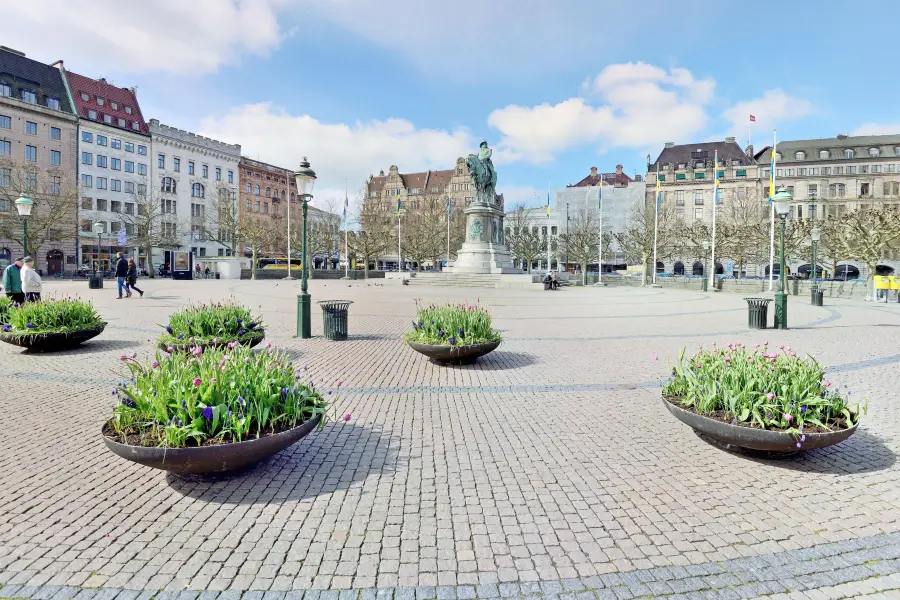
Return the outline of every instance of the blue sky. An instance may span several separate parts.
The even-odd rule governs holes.
[[[494,149],[501,189],[511,204],[546,196],[548,181],[555,187],[581,180],[593,165],[606,172],[621,163],[629,175],[643,170],[647,153],[656,156],[665,141],[685,143],[735,136],[745,145],[750,113],[756,116],[752,140],[757,147],[769,142],[776,126],[781,139],[834,136],[838,133],[900,133],[895,99],[900,85],[890,75],[892,64],[877,42],[866,52],[870,40],[889,39],[891,25],[900,19],[900,3],[884,0],[866,3],[866,24],[852,22],[853,7],[837,2],[678,3],[570,0],[431,1],[407,0],[157,0],[123,9],[121,0],[31,0],[6,7],[9,18],[21,25],[5,33],[1,42],[47,62],[62,58],[69,69],[138,88],[144,116],[243,146],[245,155],[292,168],[305,154],[319,175],[319,204],[341,195],[346,181],[352,195],[368,175],[396,163],[402,171],[446,168],[486,138]],[[50,27],[55,33],[37,42],[32,32]]]

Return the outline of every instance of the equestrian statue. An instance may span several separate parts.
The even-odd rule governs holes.
[[[466,164],[472,177],[476,190],[476,203],[491,205],[496,204],[496,194],[497,176],[491,159],[492,151],[488,146],[487,141],[482,141],[478,155],[470,154],[466,160]]]

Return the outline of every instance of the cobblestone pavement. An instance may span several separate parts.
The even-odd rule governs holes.
[[[89,291],[86,283],[51,282],[51,289],[92,299],[110,324],[102,336],[74,351],[31,356],[10,345],[0,346],[0,428],[0,597],[97,600],[195,600],[280,599],[557,597],[562,598],[815,598],[900,597],[900,412],[892,391],[898,387],[900,307],[834,300],[821,309],[792,297],[789,331],[749,332],[744,301],[738,296],[652,289],[569,289],[559,292],[404,287],[400,285],[313,281],[313,299],[351,299],[350,341],[294,340],[297,283],[145,280],[148,296],[116,301],[113,290]],[[181,479],[121,460],[106,450],[98,431],[111,406],[110,387],[123,377],[118,355],[133,351],[149,359],[159,326],[178,305],[229,297],[261,309],[269,338],[307,365],[318,387],[334,390],[343,381],[338,406],[354,416],[349,423],[330,424],[255,470],[225,479]],[[832,380],[870,404],[858,434],[836,447],[779,461],[729,454],[707,444],[668,414],[659,399],[659,384],[680,348],[736,340],[753,343],[768,339],[813,354],[830,368]],[[413,317],[416,296],[426,301],[476,301],[489,306],[505,339],[501,348],[469,367],[439,367],[403,345],[401,337]],[[321,318],[315,314],[313,334],[321,337]]]

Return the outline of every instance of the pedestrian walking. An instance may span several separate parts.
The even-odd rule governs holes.
[[[138,291],[141,297],[144,295],[144,291],[137,287],[136,283],[137,281],[138,273],[136,264],[133,258],[128,259],[128,269],[127,282],[131,289]]]
[[[205,279],[209,279],[210,277],[210,269],[208,265],[205,268]]]
[[[128,261],[123,256],[121,252],[117,252],[117,260],[115,270],[115,275],[117,279],[118,297],[117,299],[123,299],[123,289],[127,296],[125,297],[131,297],[132,294],[127,282],[128,270]]]
[[[34,261],[32,257],[26,256],[23,260],[23,266],[21,270],[22,289],[27,302],[39,302],[41,299],[42,283],[41,277],[34,268]]]
[[[21,270],[23,266],[22,258],[18,258],[14,263],[9,265],[4,271],[3,276],[3,288],[8,296],[14,301],[21,304],[25,302],[25,295],[22,290]]]

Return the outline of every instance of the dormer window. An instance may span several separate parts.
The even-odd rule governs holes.
[[[876,147],[872,147],[868,149],[868,155],[871,157],[879,157],[880,155],[880,149]]]
[[[96,120],[98,115],[97,116],[97,112],[93,110],[89,110],[88,113],[88,118],[92,120]]]
[[[140,125],[138,121],[133,121],[132,124],[132,129],[136,130],[140,130]]]
[[[893,148],[894,154],[896,156],[900,156],[900,146],[897,146]]]
[[[705,161],[696,161],[695,166],[695,168],[700,169],[704,168],[705,166]]]
[[[825,160],[829,158],[829,152],[826,150],[820,150],[819,153],[819,158]]]
[[[37,94],[32,90],[24,90],[24,88],[21,92],[21,96],[23,101],[33,104],[37,104]]]
[[[47,107],[54,110],[60,110],[61,105],[59,99],[53,97],[49,97],[46,99]]]
[[[11,86],[5,82],[0,81],[0,97],[11,97],[12,93]]]
[[[100,97],[97,97],[96,101],[99,106],[104,106],[105,102],[104,98]]]
[[[843,151],[843,155],[845,159],[852,159],[854,156],[854,151],[851,149],[846,149]]]
[[[783,157],[782,158],[782,154],[778,152],[776,152],[775,157],[776,155],[776,160],[777,162],[781,162]]]
[[[686,169],[687,166],[686,163],[679,163],[678,162],[677,169],[681,170],[682,169]]]
[[[113,101],[111,101],[110,105],[111,109],[116,110],[118,110],[118,106],[117,102]]]
[[[90,99],[90,98],[89,94],[82,92],[81,95],[81,99],[84,101],[89,101]]]
[[[125,119],[120,117],[117,122],[118,122],[118,126],[123,128],[126,126],[126,122]]]
[[[103,118],[104,122],[108,124],[112,124],[112,116],[110,115],[104,115]]]
[[[797,151],[795,154],[795,159],[799,161],[801,161],[805,160],[806,156],[805,152],[803,151]]]
[[[127,105],[124,107],[126,114],[132,114],[132,108],[129,106]]]

